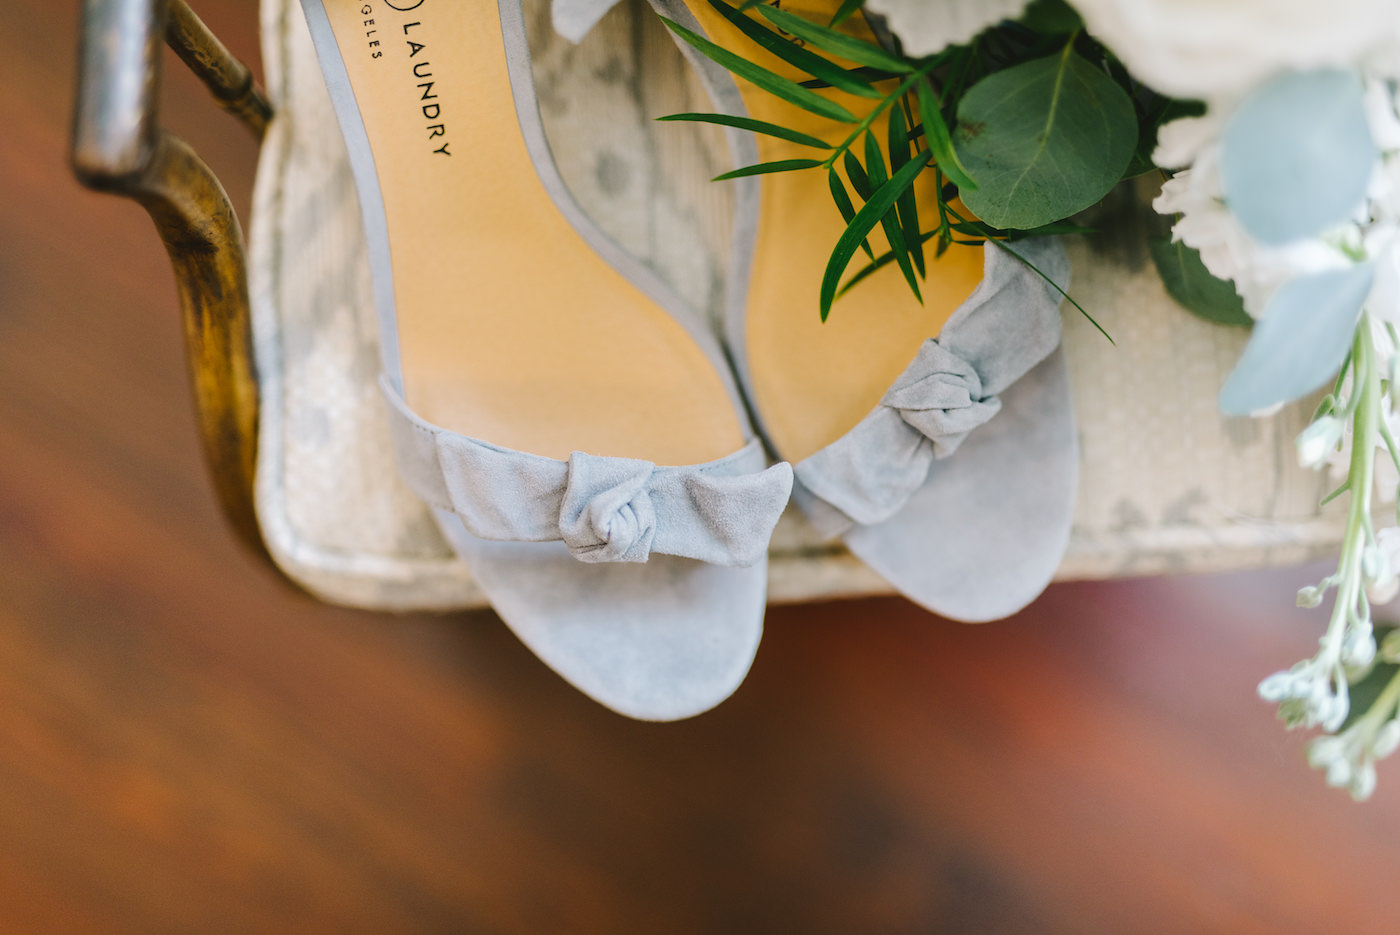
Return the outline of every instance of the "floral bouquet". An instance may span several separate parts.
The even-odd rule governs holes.
[[[1312,422],[1296,441],[1301,465],[1333,472],[1338,484],[1326,500],[1345,498],[1346,530],[1336,573],[1298,592],[1299,606],[1316,607],[1334,590],[1331,616],[1315,656],[1263,680],[1258,689],[1289,727],[1319,728],[1307,754],[1329,783],[1365,800],[1376,786],[1375,763],[1400,747],[1400,630],[1376,625],[1371,608],[1400,594],[1400,534],[1394,510],[1400,471],[1396,404],[1400,357],[1400,0],[1337,0],[1326,6],[1289,0],[846,0],[827,22],[776,2],[709,2],[746,35],[810,79],[796,84],[671,22],[679,38],[722,67],[796,106],[840,122],[842,113],[823,113],[812,88],[834,88],[878,102],[835,146],[790,127],[722,114],[678,114],[670,118],[723,124],[813,147],[813,156],[743,166],[724,177],[822,171],[847,227],[833,247],[819,291],[821,316],[874,271],[894,263],[918,295],[928,247],[940,255],[957,245],[990,243],[1023,259],[1019,241],[1089,231],[1089,210],[1122,182],[1147,174],[1162,180],[1154,206],[1165,220],[1151,253],[1169,294],[1189,312],[1225,326],[1253,327],[1252,337],[1219,395],[1224,413],[1266,418],[1288,402],[1323,391]],[[912,185],[933,172],[938,192],[936,216],[917,216]],[[876,256],[866,238],[879,227],[890,249]],[[859,34],[844,25],[857,15],[870,27]],[[887,133],[874,133],[873,120],[887,113]]]

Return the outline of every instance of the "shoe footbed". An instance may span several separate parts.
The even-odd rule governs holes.
[[[795,463],[841,437],[872,410],[928,337],[933,337],[982,279],[982,249],[954,246],[936,261],[929,243],[922,305],[914,298],[896,265],[890,264],[837,299],[825,324],[819,314],[820,285],[827,260],[846,225],[831,197],[824,169],[812,169],[762,176],[760,213],[745,323],[749,384],[759,416],[778,454]],[[750,116],[839,144],[853,127],[812,114],[735,77]],[[777,73],[798,81],[808,77],[751,41],[704,0],[686,0],[688,8],[712,40]],[[822,151],[766,136],[757,136],[760,161],[824,157]],[[934,173],[924,172],[915,185],[921,222],[925,229],[937,215]],[[804,0],[795,7],[786,1],[782,7],[821,24],[829,23],[839,0]],[[866,116],[877,102],[840,92],[821,92],[859,117]],[[872,35],[859,14],[846,21],[842,31],[871,40]],[[877,257],[889,248],[878,226],[868,240]],[[886,140],[889,120],[883,115],[871,125],[878,140]],[[858,251],[846,274],[852,275],[869,261]],[[852,148],[864,164],[863,143]]]
[[[496,2],[430,2],[406,13],[362,0],[323,0],[368,134],[385,204],[406,400],[420,416],[445,428],[507,447],[563,460],[574,450],[672,464],[701,463],[742,448],[745,434],[730,397],[707,355],[681,326],[592,250],[560,213],[538,177],[520,133]],[[446,143],[450,156],[434,152]]]

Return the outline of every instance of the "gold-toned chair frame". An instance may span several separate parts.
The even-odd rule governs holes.
[[[183,319],[190,373],[204,452],[224,514],[242,541],[271,564],[256,518],[253,499],[259,396],[252,350],[247,264],[242,230],[226,192],[216,176],[186,143],[160,127],[158,115],[163,40],[205,84],[222,107],[237,116],[260,141],[273,112],[247,66],[234,57],[182,0],[84,0],[71,161],[74,172],[86,187],[131,198],[148,211],[173,263]]]

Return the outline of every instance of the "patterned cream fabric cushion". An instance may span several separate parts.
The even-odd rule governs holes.
[[[265,74],[278,113],[264,145],[250,233],[255,338],[263,401],[256,500],[271,554],[292,578],[327,601],[372,609],[446,609],[481,604],[480,593],[442,540],[427,512],[397,477],[388,442],[388,423],[376,383],[379,366],[376,322],[356,196],[340,137],[296,0],[263,0]],[[1168,300],[1145,252],[1141,203],[1126,201],[1109,234],[1069,242],[1075,272],[1071,293],[1114,336],[1115,347],[1068,305],[1064,315],[1081,442],[1081,480],[1073,537],[1059,575],[1063,579],[1223,570],[1302,562],[1337,548],[1344,511],[1316,507],[1327,478],[1297,469],[1291,440],[1306,422],[1306,409],[1297,406],[1267,420],[1225,419],[1216,412],[1215,394],[1244,343],[1244,333],[1196,321]],[[701,125],[655,124],[652,116],[709,106],[662,25],[638,2],[623,3],[577,48],[551,34],[544,0],[525,0],[542,114],[561,171],[577,199],[617,241],[650,265],[696,306],[719,314],[730,208],[725,186],[704,181],[730,167],[722,136]],[[886,592],[885,583],[839,547],[820,542],[791,509],[773,539],[769,594],[775,602]]]

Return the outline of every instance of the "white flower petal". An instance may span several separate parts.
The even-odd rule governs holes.
[[[949,45],[964,44],[989,27],[1006,19],[1019,17],[1030,0],[867,0],[866,9],[886,16],[890,28],[900,39],[906,54],[920,56],[934,53]]]
[[[1400,30],[1395,0],[1333,0],[1324,8],[1312,0],[1071,0],[1091,32],[1113,50],[1135,76],[1161,92],[1175,96],[1211,99],[1241,92],[1284,70],[1356,64],[1368,57],[1378,62],[1396,61]]]

